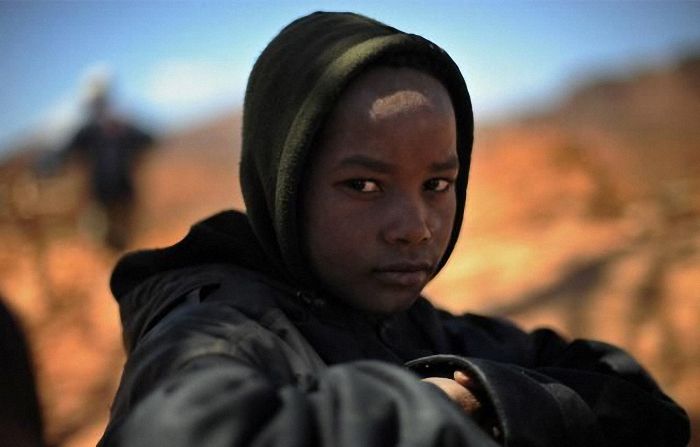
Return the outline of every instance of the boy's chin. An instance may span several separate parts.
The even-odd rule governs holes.
[[[422,289],[409,291],[402,291],[399,293],[391,293],[381,292],[364,295],[360,298],[350,297],[344,297],[346,303],[355,308],[362,311],[380,315],[389,315],[401,312],[410,308],[420,296]],[[365,299],[365,296],[371,296],[375,299]]]

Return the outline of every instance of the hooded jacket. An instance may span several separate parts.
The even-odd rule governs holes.
[[[505,321],[473,315],[455,316],[435,309],[422,297],[406,311],[382,319],[348,307],[320,293],[305,261],[297,215],[300,187],[316,136],[340,94],[357,75],[377,64],[407,64],[428,71],[445,85],[455,110],[461,171],[455,187],[458,206],[450,244],[440,263],[445,263],[456,241],[463,214],[473,130],[470,100],[460,72],[446,53],[431,42],[358,15],[346,13],[315,13],[292,22],[271,42],[256,62],[247,87],[244,110],[241,182],[248,214],[228,210],[196,224],[183,240],[170,248],[133,253],[120,260],[112,276],[111,288],[120,306],[127,360],[102,445],[232,446],[237,445],[348,446],[471,446],[682,446],[688,439],[687,417],[630,356],[615,347],[590,341],[566,342],[548,329],[526,334]],[[434,386],[417,380],[422,376],[449,375],[456,369],[467,370],[477,383],[483,409],[471,418]]]

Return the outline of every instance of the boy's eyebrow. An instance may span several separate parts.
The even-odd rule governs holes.
[[[431,164],[431,171],[436,172],[452,170],[459,168],[459,158],[455,155],[442,162],[438,162]]]
[[[339,163],[339,168],[350,166],[358,166],[366,168],[379,173],[390,173],[393,169],[392,164],[363,155],[352,155],[341,160]],[[459,160],[457,156],[453,156],[444,161],[432,163],[429,169],[433,172],[438,172],[458,169],[459,165]]]

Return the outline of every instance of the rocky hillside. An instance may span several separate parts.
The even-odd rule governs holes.
[[[700,50],[695,54],[687,57],[670,66],[641,69],[630,75],[596,80],[582,85],[559,107],[541,120],[557,125],[575,138],[579,145],[597,149],[602,160],[613,166],[624,166],[624,171],[618,172],[635,192],[645,194],[654,194],[669,188],[680,188],[679,182],[693,182],[700,178],[700,152],[697,145],[700,137]]]
[[[624,77],[592,82],[574,90],[568,99],[548,113],[478,129],[471,173],[468,210],[461,239],[452,260],[426,292],[437,304],[456,312],[467,310],[509,316],[525,327],[550,326],[569,336],[603,339],[624,346],[648,366],[667,390],[690,410],[697,428],[700,417],[700,307],[700,127],[696,125],[700,110],[700,59],[690,58],[673,66],[652,68]],[[33,153],[24,152],[6,160],[0,174],[0,291],[24,323],[33,349],[48,438],[53,445],[75,447],[93,445],[103,429],[123,361],[117,308],[108,291],[109,272],[118,255],[101,244],[102,219],[85,192],[86,180],[81,165],[71,165],[57,178],[37,178],[30,169]],[[138,168],[140,198],[131,248],[169,245],[183,236],[191,223],[224,207],[243,207],[237,180],[240,116],[237,112],[202,127],[163,138]]]

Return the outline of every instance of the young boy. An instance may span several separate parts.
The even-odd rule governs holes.
[[[226,211],[195,225],[181,242],[169,248],[130,254],[116,266],[111,285],[120,305],[128,359],[102,445],[230,446],[234,445],[349,446],[413,445],[418,446],[684,446],[688,441],[688,421],[684,411],[668,398],[630,356],[607,344],[579,340],[569,344],[548,329],[526,334],[505,321],[473,315],[456,316],[434,309],[419,293],[446,262],[459,234],[465,199],[473,131],[470,99],[460,71],[444,51],[419,36],[406,34],[365,17],[344,13],[315,13],[291,23],[267,46],[255,65],[246,92],[240,177],[248,214]]]

